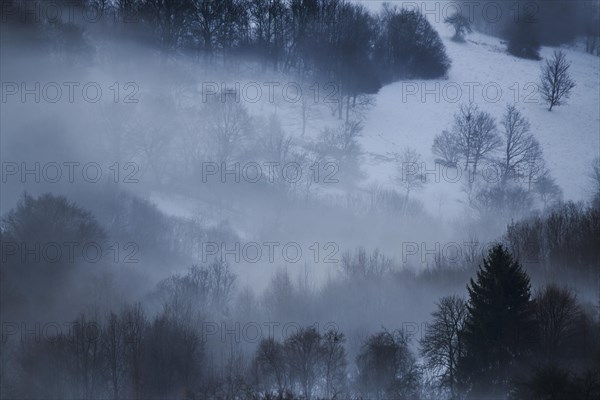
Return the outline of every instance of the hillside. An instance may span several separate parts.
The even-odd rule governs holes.
[[[369,157],[367,163],[370,179],[390,184],[388,177],[394,173],[394,164],[377,162],[380,156],[407,146],[417,149],[429,170],[435,168],[431,145],[436,134],[451,127],[453,115],[461,103],[469,101],[469,87],[473,88],[474,100],[480,107],[498,119],[502,114],[507,103],[515,103],[530,121],[532,131],[543,147],[548,167],[563,191],[565,200],[581,200],[589,198],[587,171],[592,160],[600,151],[600,118],[598,112],[600,108],[600,59],[576,49],[563,48],[572,64],[571,70],[577,86],[567,105],[556,108],[551,112],[542,104],[532,84],[538,84],[541,62],[519,59],[507,54],[500,39],[477,33],[470,34],[467,43],[459,44],[450,40],[451,32],[437,25],[453,63],[447,80],[398,82],[384,87],[376,97],[376,105],[369,114],[365,124],[365,136],[362,143]],[[440,183],[428,185],[418,196],[433,215],[440,213],[445,217],[454,216],[462,210],[455,203],[465,200],[458,184],[446,183],[440,177]],[[556,48],[543,47],[541,57],[549,57]]]

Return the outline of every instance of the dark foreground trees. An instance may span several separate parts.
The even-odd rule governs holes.
[[[497,245],[490,252],[479,269],[475,280],[471,279],[468,288],[469,298],[467,307],[468,311],[465,327],[465,355],[459,363],[459,372],[466,389],[475,396],[487,393],[498,394],[507,393],[512,375],[518,372],[518,363],[526,354],[535,337],[529,278],[520,265],[503,246]]]
[[[102,24],[96,24],[101,33],[116,39],[131,38],[153,45],[165,53],[188,52],[204,54],[209,62],[220,63],[238,62],[238,57],[259,61],[263,69],[296,74],[302,81],[307,78],[335,82],[338,100],[355,101],[357,95],[374,93],[384,84],[400,78],[432,78],[443,77],[451,65],[439,35],[420,11],[387,7],[377,16],[362,5],[348,0],[137,0],[80,0],[71,6],[83,15],[93,15],[102,19]],[[75,24],[47,24],[43,22],[27,24],[33,33],[51,28],[59,39],[38,38],[35,42],[54,41],[57,47],[65,47],[64,42],[75,42],[75,49],[89,48],[88,53],[94,46],[89,43],[88,27]],[[26,7],[18,0],[5,0],[8,18],[3,18],[3,26],[14,28],[21,25],[16,16],[27,14]],[[465,20],[461,18],[457,34],[466,31]],[[67,40],[67,36],[74,36],[76,40]]]
[[[592,204],[588,206],[571,202],[567,202],[549,209],[544,217],[534,216],[509,225],[504,239],[514,254],[527,264],[530,273],[538,278],[550,273],[554,278],[558,278],[558,271],[568,271],[562,281],[568,284],[586,282],[593,288],[598,288],[594,284],[598,278],[598,250],[600,246],[600,206]]]
[[[314,397],[337,398],[348,395],[346,341],[344,334],[335,329],[330,329],[322,333],[314,327],[305,327],[290,335],[282,343],[271,337],[261,340],[254,357],[253,365],[257,373],[257,387],[259,391],[281,397],[285,396],[291,393],[301,393],[304,398],[309,399]]]
[[[516,379],[514,383],[514,398],[519,399],[580,399],[584,400],[598,398],[600,394],[600,332],[598,322],[594,323],[594,317],[589,313],[571,290],[551,283],[539,291],[535,299],[535,320],[538,338],[532,349],[534,355],[532,364],[533,370],[526,379]]]
[[[512,226],[506,240],[515,252],[515,259],[500,245],[491,251],[469,287],[469,304],[457,297],[441,298],[420,344],[424,362],[420,364],[411,353],[410,337],[398,331],[369,332],[364,341],[362,329],[320,329],[309,321],[357,306],[370,312],[387,304],[397,318],[397,303],[387,290],[398,291],[393,282],[400,279],[421,285],[421,276],[398,272],[395,263],[376,252],[370,257],[360,250],[356,257],[343,257],[344,279],[329,283],[321,293],[305,291],[291,281],[287,275],[276,278],[275,290],[262,297],[270,311],[259,306],[248,293],[236,299],[235,276],[221,259],[164,280],[144,300],[146,313],[140,304],[128,302],[108,313],[90,310],[69,324],[65,319],[36,327],[32,321],[23,325],[17,320],[3,320],[1,355],[7,360],[2,375],[2,398],[121,399],[239,399],[246,400],[287,399],[405,399],[463,397],[479,398],[512,396],[517,399],[598,399],[600,391],[600,329],[594,292],[594,304],[586,303],[584,290],[579,298],[562,286],[543,286],[530,297],[528,278],[516,260],[528,256],[519,250],[527,246],[540,250],[537,262],[549,271],[582,271],[587,282],[597,282],[599,223],[598,207],[583,208],[568,204],[541,217]],[[287,318],[298,321],[297,330],[259,329],[260,339],[245,328],[256,329],[264,321],[283,321]],[[56,197],[36,204],[48,211],[47,204],[64,205],[75,221],[91,221],[90,215]],[[5,222],[3,234],[22,232],[26,219],[16,209]],[[447,289],[448,269],[424,277],[438,279]],[[342,324],[365,314],[351,314],[349,319],[340,318]],[[58,234],[64,226],[58,225],[49,231]],[[451,276],[461,279],[468,269]],[[37,206],[30,214],[39,217]],[[430,383],[441,384],[439,392]],[[524,263],[537,275],[539,271]]]
[[[2,253],[0,299],[3,304],[3,317],[9,319],[17,315],[22,318],[36,312],[52,314],[62,307],[53,295],[55,290],[63,290],[76,291],[70,285],[73,281],[73,274],[80,270],[90,271],[105,261],[99,257],[106,248],[107,234],[90,212],[77,206],[64,197],[45,194],[36,198],[24,193],[18,202],[16,208],[5,215],[0,222],[0,244]]]
[[[358,387],[360,392],[368,398],[379,399],[412,399],[417,398],[420,378],[416,362],[408,347],[407,339],[402,332],[393,332],[383,331],[370,336],[362,348],[356,360],[358,368]]]
[[[467,313],[467,306],[465,301],[457,296],[448,296],[440,299],[437,305],[437,309],[432,313],[433,321],[427,325],[424,336],[420,342],[422,355],[424,356],[427,367],[432,370],[439,379],[442,387],[449,389],[451,398],[455,398],[458,380],[457,369],[459,363],[464,355],[464,332]]]

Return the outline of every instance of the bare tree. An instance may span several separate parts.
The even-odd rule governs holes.
[[[507,105],[506,111],[501,122],[503,128],[504,144],[505,148],[502,163],[502,181],[504,184],[511,174],[514,175],[520,166],[526,162],[527,151],[532,144],[532,136],[529,134],[530,126],[529,122],[514,105]]]
[[[72,357],[74,375],[79,387],[79,397],[83,399],[90,399],[94,398],[102,379],[100,375],[102,357],[99,336],[99,324],[93,319],[89,319],[82,313],[72,326],[69,336],[68,344],[70,353]]]
[[[248,3],[250,18],[254,26],[253,31],[258,51],[264,58],[263,67],[265,71],[267,62],[271,62],[274,70],[276,71],[279,58],[283,56],[285,43],[285,31],[286,5],[284,0],[258,0]]]
[[[470,206],[478,213],[480,218],[488,220],[488,224],[493,224],[502,219],[506,220],[522,218],[527,215],[533,206],[533,198],[531,192],[516,184],[505,185],[495,184],[483,186],[477,190],[471,200]],[[496,226],[501,229],[501,224]]]
[[[303,95],[299,104],[300,108],[301,135],[304,139],[306,132],[310,119],[318,112],[316,108],[317,104],[315,100],[309,96]]]
[[[476,174],[479,162],[487,157],[501,145],[501,141],[498,135],[494,118],[489,114],[480,110],[475,104],[470,103],[467,105],[461,105],[459,111],[454,118],[453,135],[455,135],[461,155],[465,162],[465,171],[471,165],[473,166],[471,171],[473,178]]]
[[[304,397],[311,400],[318,378],[321,374],[322,362],[322,357],[321,336],[314,327],[300,329],[295,333],[287,338],[284,345],[287,359],[293,379],[298,383]]]
[[[478,164],[501,146],[501,140],[497,133],[497,131],[494,119],[491,115],[485,112],[480,112],[476,115],[475,128],[472,141],[473,147],[472,155],[473,161],[473,167],[472,172],[474,178],[476,176]]]
[[[215,257],[207,266],[193,266],[184,276],[174,275],[165,279],[158,284],[156,292],[162,300],[163,313],[178,322],[185,323],[204,314],[210,313],[217,316],[227,315],[232,298],[235,285],[235,276],[231,271],[229,264],[220,257]]]
[[[296,304],[296,289],[293,284],[287,269],[279,269],[274,274],[269,285],[263,295],[262,301],[270,318],[274,320],[285,318],[292,313]]]
[[[147,170],[152,176],[157,184],[161,184],[163,181],[170,165],[169,160],[170,151],[173,141],[172,130],[178,130],[178,121],[159,118],[154,117],[150,111],[138,108],[132,114],[128,122],[124,127],[125,130],[124,141],[126,152],[125,156],[137,161],[142,165],[142,169]],[[153,105],[164,111],[166,115],[174,112],[172,105],[166,99],[153,99],[148,101],[154,101]]]
[[[360,391],[369,398],[380,399],[413,399],[417,397],[419,374],[415,360],[408,346],[406,335],[402,331],[390,332],[384,330],[369,337],[363,345],[356,361],[358,372],[357,383]]]
[[[207,145],[210,139],[210,135],[205,127],[206,121],[201,112],[195,109],[189,108],[178,109],[178,116],[181,128],[179,132],[175,132],[175,153],[181,164],[181,170],[185,177],[191,178],[200,168],[203,161],[211,159],[210,150]]]
[[[548,174],[541,146],[537,140],[533,138],[530,145],[527,150],[525,156],[526,161],[523,167],[523,172],[522,174],[527,184],[528,190],[531,191],[534,185],[539,179]]]
[[[545,210],[549,206],[547,205],[560,201],[562,195],[562,191],[556,183],[555,179],[548,173],[539,178],[534,185],[534,191],[539,197],[542,202]]]
[[[396,183],[405,190],[406,198],[408,200],[410,193],[422,189],[426,182],[425,176],[421,172],[421,156],[413,149],[407,147],[403,149],[402,153],[394,155],[396,160],[398,174],[395,178]]]
[[[125,348],[125,333],[122,321],[117,315],[111,312],[107,318],[106,325],[102,332],[102,346],[103,356],[107,365],[106,365],[109,383],[111,390],[113,399],[119,399],[121,397],[121,392],[124,385],[126,369]]]
[[[216,41],[217,32],[221,28],[220,17],[224,11],[225,2],[221,2],[209,0],[193,0],[193,10],[190,23],[193,31],[202,41],[202,48],[209,56],[212,55]]]
[[[359,247],[353,255],[348,251],[342,255],[341,264],[342,270],[346,276],[362,280],[371,279],[379,280],[392,269],[392,260],[386,257],[376,249],[370,255],[363,247]]]
[[[455,136],[461,157],[464,158],[465,166],[465,172],[472,160],[473,136],[474,136],[476,115],[479,111],[476,105],[471,103],[467,105],[461,105],[458,112],[454,117],[454,124],[452,130],[453,135]]]
[[[456,135],[445,130],[443,132],[435,137],[432,147],[433,153],[441,159],[435,162],[442,163],[446,166],[451,166],[453,167],[457,165],[460,153],[460,150],[458,146],[458,140]]]
[[[162,0],[148,0],[141,3],[141,8],[146,12],[141,15],[146,17],[148,24],[154,29],[160,44],[167,50],[171,50],[177,47],[182,37],[184,36],[189,25],[189,16],[193,11],[193,5],[191,1],[185,0],[175,2]]]
[[[229,308],[234,292],[236,278],[227,262],[221,258],[216,260],[215,260],[207,267],[209,276],[208,277],[208,283],[211,296],[210,301],[214,310],[222,315],[227,315],[229,312]]]
[[[190,390],[192,378],[200,373],[199,368],[202,352],[200,333],[192,325],[192,321],[176,321],[174,312],[167,310],[154,318],[148,328],[144,343],[146,347],[145,356],[153,362],[143,363],[143,379],[146,398],[151,394],[162,398],[166,397],[176,389]]]
[[[251,132],[251,119],[245,106],[235,97],[240,95],[232,92],[227,92],[209,98],[203,110],[206,126],[210,139],[209,145],[212,149],[212,155],[217,162],[229,163],[239,156],[242,151]],[[221,101],[221,96],[223,96],[224,101]]]
[[[465,42],[465,35],[472,32],[471,24],[469,19],[458,12],[455,13],[445,18],[444,23],[451,25],[454,29],[455,33],[452,40],[458,42]]]
[[[467,312],[466,302],[461,298],[457,296],[449,296],[441,298],[437,305],[437,310],[432,313],[433,321],[427,327],[424,336],[421,341],[421,352],[425,359],[428,367],[435,371],[437,375],[441,378],[441,385],[450,389],[451,394],[451,398],[455,398],[455,392],[457,380],[456,371],[457,366],[464,353],[462,338]]]
[[[347,366],[345,345],[346,339],[344,334],[334,329],[328,331],[323,335],[322,348],[322,353],[324,365],[325,393],[325,398],[337,398],[344,392],[346,383],[346,370]]]
[[[362,178],[363,174],[360,167],[360,159],[362,152],[361,145],[359,139],[362,135],[362,131],[363,127],[361,121],[349,121],[351,122],[341,124],[334,128],[327,127],[321,133],[318,141],[315,147],[320,159],[333,165],[336,165],[337,170],[335,176],[343,184],[350,186]]]
[[[536,296],[535,309],[535,317],[539,328],[540,350],[543,361],[551,364],[559,362],[562,357],[568,356],[568,347],[574,335],[578,320],[581,316],[582,310],[577,301],[576,297],[570,290],[559,287],[555,285],[549,285],[542,289]]]
[[[123,327],[125,334],[125,354],[127,369],[129,375],[129,379],[133,393],[130,394],[126,397],[137,398],[142,398],[142,371],[144,348],[143,341],[146,334],[148,323],[144,312],[140,303],[127,307],[122,316]]]
[[[297,159],[298,155],[293,151],[294,144],[290,135],[287,135],[282,126],[279,118],[273,113],[266,124],[265,133],[261,136],[258,150],[267,162],[277,162],[277,165],[287,165],[289,163],[301,161]],[[289,189],[291,185],[290,180],[285,178],[280,172],[268,177],[269,181],[273,182],[283,190]]]
[[[589,173],[589,179],[591,184],[591,188],[592,196],[600,198],[600,157],[596,156],[591,164],[591,170]]]
[[[564,100],[569,98],[572,90],[576,85],[569,72],[571,63],[567,61],[564,51],[554,51],[552,59],[547,59],[545,64],[542,68],[540,89],[543,100],[549,104],[549,112],[555,106],[559,106],[564,104]]]
[[[231,341],[227,347],[224,363],[220,366],[218,374],[219,378],[219,386],[217,389],[216,398],[230,399],[245,398],[247,394],[246,380],[247,360],[245,354],[238,343]]]
[[[261,341],[257,349],[254,362],[260,375],[261,380],[266,389],[270,389],[274,385],[278,392],[279,396],[282,396],[288,388],[288,369],[285,358],[285,354],[283,346],[273,338],[269,337]]]

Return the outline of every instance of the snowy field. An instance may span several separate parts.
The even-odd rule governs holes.
[[[435,135],[452,128],[453,118],[460,105],[472,101],[495,118],[497,127],[502,130],[499,122],[507,105],[514,103],[531,124],[531,131],[542,146],[547,167],[562,190],[564,200],[586,200],[590,196],[587,173],[594,157],[600,154],[600,58],[588,54],[575,46],[561,48],[571,63],[571,73],[577,85],[566,105],[554,108],[551,113],[539,96],[537,88],[542,60],[538,61],[515,58],[506,52],[506,44],[500,39],[476,32],[469,35],[466,43],[456,43],[451,40],[452,32],[448,26],[432,21],[432,25],[438,30],[453,64],[446,79],[401,81],[385,86],[373,97],[375,103],[365,112],[361,142],[364,151],[362,168],[367,175],[361,185],[366,188],[375,183],[402,191],[393,181],[397,173],[397,165],[391,158],[393,153],[400,153],[404,147],[414,148],[421,156],[422,172],[428,173],[428,182],[422,191],[411,193],[411,198],[422,201],[428,214],[451,222],[465,212],[464,179],[456,182],[456,172],[436,165],[431,148]],[[280,118],[287,133],[299,140],[301,132],[300,124],[301,102],[287,102],[281,98],[284,85],[292,83],[289,90],[290,97],[294,96],[295,78],[282,75],[265,79],[263,74],[252,68],[232,71],[212,72],[210,77],[205,76],[197,86],[199,92],[205,82],[213,82],[233,88],[237,83],[251,97],[256,83],[263,89],[259,101],[245,104],[253,116],[267,117],[273,113]],[[334,127],[340,122],[322,102],[311,110],[306,129],[306,136],[313,139],[326,127]],[[154,193],[152,199],[168,214],[191,215],[198,209],[197,199],[176,199],[167,194]],[[482,182],[495,183],[497,169],[491,161],[484,161],[480,170],[486,174]],[[321,86],[317,97],[314,90],[304,91],[303,95],[322,100],[327,97],[329,88]],[[269,100],[267,86],[270,81],[281,84],[274,90],[275,100]],[[541,53],[542,58],[550,57],[557,48],[543,46]]]
[[[555,108],[550,112],[540,99],[535,87],[539,81],[541,61],[518,59],[506,53],[504,44],[499,39],[478,33],[471,34],[463,45],[450,40],[451,32],[442,26],[436,25],[453,63],[447,80],[397,82],[384,87],[376,97],[376,104],[366,118],[363,144],[365,152],[369,155],[366,167],[370,179],[389,184],[395,168],[393,163],[379,163],[373,160],[392,151],[399,151],[405,146],[414,148],[421,154],[427,170],[435,170],[434,157],[431,151],[434,136],[451,127],[454,113],[458,110],[459,104],[467,102],[472,98],[479,107],[499,120],[508,104],[514,102],[531,123],[531,131],[542,145],[548,168],[563,191],[565,200],[581,200],[589,198],[587,171],[594,157],[600,153],[600,59],[577,49],[563,49],[572,63],[571,70],[577,85],[567,105]],[[456,203],[465,200],[458,183],[454,184],[443,180],[443,173],[437,173],[439,184],[427,185],[422,193],[417,194],[432,215],[455,216],[461,209]],[[549,57],[556,48],[543,47],[541,57]],[[488,181],[493,182],[494,178],[491,167]],[[454,175],[448,174],[450,182]]]

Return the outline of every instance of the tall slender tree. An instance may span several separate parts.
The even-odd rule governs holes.
[[[554,51],[552,59],[548,60],[542,68],[540,89],[542,97],[549,105],[549,112],[555,106],[559,106],[565,103],[565,99],[569,99],[572,90],[576,85],[569,72],[571,64],[567,59],[564,51]]]
[[[461,297],[455,296],[448,296],[441,298],[437,305],[437,310],[432,313],[433,320],[431,324],[427,326],[424,336],[421,341],[421,352],[426,361],[426,366],[439,374],[440,381],[440,385],[449,389],[452,399],[456,399],[456,370],[458,363],[464,352],[463,340],[464,326],[467,312],[466,303]]]
[[[530,125],[528,121],[521,113],[514,104],[509,104],[501,121],[501,124],[504,129],[502,133],[504,138],[504,154],[501,162],[502,174],[502,183],[506,183],[508,178],[514,175],[519,168],[527,161],[526,156],[533,141],[533,136],[529,133],[530,129]]]

